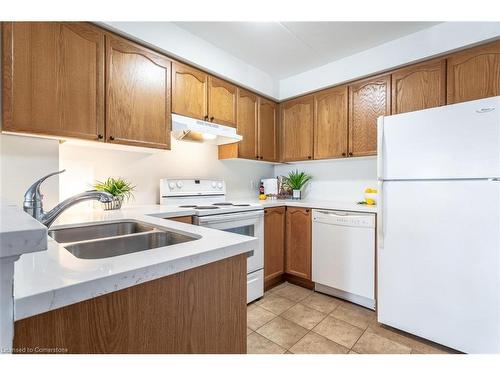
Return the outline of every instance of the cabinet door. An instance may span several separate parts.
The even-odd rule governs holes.
[[[263,98],[259,98],[259,127],[258,135],[259,143],[258,141],[259,148],[258,153],[260,160],[271,161],[273,162],[278,161],[278,150],[277,141],[278,137],[277,133],[278,129],[277,122],[277,104],[271,101]]]
[[[285,207],[277,207],[275,208],[267,208],[264,212],[264,270],[265,282],[268,282],[284,273],[285,251]]]
[[[209,107],[208,116],[210,121],[220,124],[229,126],[236,127],[237,117],[237,108],[238,88],[235,86],[227,82],[210,75],[209,80],[208,103]]]
[[[303,208],[287,207],[286,212],[286,273],[294,275],[311,281],[311,213],[309,208]]]
[[[315,110],[314,133],[314,158],[319,159],[343,157],[347,156],[348,140],[348,90],[347,86],[340,86],[319,93],[314,96]]]
[[[208,115],[207,97],[208,93],[208,74],[183,64],[177,62],[173,62],[172,67],[172,112],[178,114],[203,120],[208,120]]]
[[[363,156],[376,155],[377,151],[377,118],[382,115],[390,115],[390,95],[391,91],[390,86],[390,75],[383,75],[356,82],[349,86],[349,156]]]
[[[453,54],[447,58],[447,103],[450,104],[500,95],[500,41],[491,43],[473,48]]]
[[[99,29],[89,24],[76,22],[4,22],[3,30],[3,130],[73,137],[95,140],[103,138],[104,130],[104,33]]]
[[[240,88],[238,96],[238,110],[237,133],[244,138],[238,144],[238,157],[249,159],[258,159],[258,149],[257,145],[258,139],[258,97],[254,94]]]
[[[441,106],[446,104],[446,61],[443,59],[430,61],[400,69],[392,73],[392,114],[396,114]]]
[[[150,50],[124,39],[106,35],[106,59],[107,73],[106,88],[107,92],[106,111],[106,133],[107,141],[117,143],[148,147],[170,149],[171,114],[170,107],[170,77],[171,61],[165,57]]]
[[[314,109],[314,97],[311,95],[283,103],[281,115],[282,120],[281,124],[282,130],[282,153],[283,161],[296,161],[312,159],[313,151],[313,125],[314,119],[313,115]]]

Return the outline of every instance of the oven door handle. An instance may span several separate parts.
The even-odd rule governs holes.
[[[264,213],[263,210],[258,210],[256,211],[245,212],[229,213],[230,214],[212,215],[199,217],[198,222],[199,225],[218,223],[228,221],[244,220],[249,219],[255,218],[257,219],[263,217]]]

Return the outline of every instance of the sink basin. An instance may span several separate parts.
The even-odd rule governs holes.
[[[48,235],[53,238],[56,242],[63,243],[77,242],[109,237],[152,231],[155,228],[135,221],[124,221],[122,222],[109,223],[56,229],[48,230]]]
[[[72,244],[65,246],[68,251],[72,253],[75,257],[83,259],[99,259],[112,257],[166,246],[172,245],[195,240],[198,238],[169,231],[153,231],[155,232],[106,239]]]

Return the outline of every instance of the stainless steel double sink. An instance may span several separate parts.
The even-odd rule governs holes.
[[[56,242],[60,243],[71,253],[76,257],[82,259],[97,259],[106,258],[173,245],[198,239],[199,237],[179,233],[159,228],[139,221],[131,220],[116,222],[76,226],[52,229],[48,231],[48,235],[53,238]]]

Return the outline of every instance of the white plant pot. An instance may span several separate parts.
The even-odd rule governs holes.
[[[301,190],[299,190],[293,189],[293,192],[292,199],[301,199]]]

